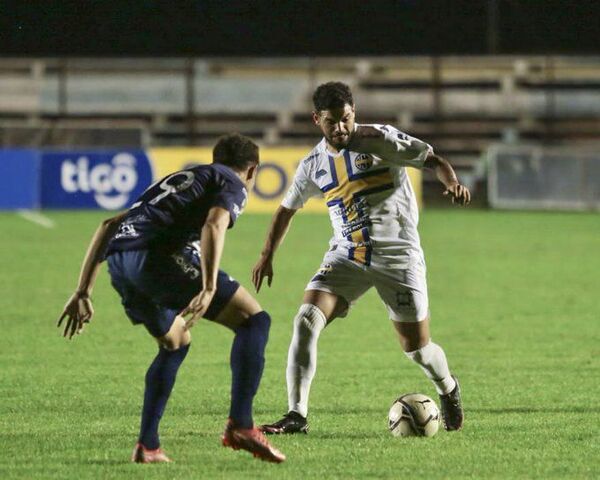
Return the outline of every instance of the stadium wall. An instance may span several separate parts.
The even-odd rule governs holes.
[[[137,197],[153,182],[173,172],[193,165],[211,163],[212,148],[178,148],[166,147],[146,150],[0,150],[0,209],[32,209],[36,208],[121,210],[130,206]],[[261,149],[261,164],[256,184],[251,194],[246,211],[269,213],[276,209],[289,186],[299,162],[311,147],[274,147]],[[421,204],[421,171],[409,169],[409,173],[419,204]],[[312,198],[302,210],[312,212],[326,212],[325,203]]]

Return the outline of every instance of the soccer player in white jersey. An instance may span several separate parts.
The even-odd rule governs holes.
[[[267,433],[307,433],[308,398],[317,363],[317,341],[322,330],[337,317],[344,316],[352,304],[371,287],[375,288],[386,306],[406,356],[419,365],[434,385],[440,397],[444,425],[447,430],[459,430],[464,422],[458,381],[450,372],[444,350],[431,340],[425,263],[417,229],[418,207],[405,167],[433,169],[454,203],[464,206],[470,202],[470,191],[458,181],[454,171],[446,160],[434,154],[431,146],[388,125],[362,125],[355,123],[355,106],[349,86],[339,82],[329,82],[318,87],[313,96],[313,120],[325,136],[299,165],[292,184],[273,218],[261,256],[252,272],[254,285],[258,292],[266,276],[270,287],[273,275],[272,261],[276,250],[281,243],[297,210],[312,196],[321,195],[327,203],[334,233],[320,269],[307,285],[302,304],[293,320],[293,335],[289,349],[287,368],[288,412],[281,420],[261,427]]]

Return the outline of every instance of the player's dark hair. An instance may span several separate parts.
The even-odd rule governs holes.
[[[347,104],[353,106],[354,104],[352,93],[348,85],[341,82],[328,82],[318,86],[313,95],[313,104],[316,112],[327,110],[342,108]]]
[[[259,163],[259,147],[249,138],[238,133],[232,133],[220,137],[217,142],[213,150],[213,162],[226,165],[235,170],[243,172],[250,167]]]

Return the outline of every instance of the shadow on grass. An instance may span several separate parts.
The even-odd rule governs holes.
[[[311,408],[311,414],[317,415],[324,414],[344,414],[355,415],[365,414],[387,412],[386,408],[391,407],[391,402],[382,407],[364,406],[357,406],[339,405],[319,407],[315,407]],[[205,408],[192,406],[183,408],[178,405],[177,414],[184,415],[205,415],[226,418],[227,408],[220,408],[218,409],[210,407]],[[253,414],[255,418],[272,417],[273,415],[279,419],[286,413],[285,405],[277,411],[269,408],[261,407],[254,408]]]
[[[523,406],[519,406],[515,407],[505,407],[483,408],[466,408],[466,413],[473,412],[496,414],[523,414],[556,413],[574,414],[589,413],[600,413],[600,406],[593,407],[587,406],[570,406],[547,408]]]
[[[120,459],[99,459],[83,460],[80,462],[74,462],[80,464],[97,465],[106,466],[120,466],[133,465],[130,459],[126,458]]]
[[[380,431],[366,432],[365,431],[349,432],[344,431],[342,434],[340,431],[328,432],[324,432],[322,431],[316,432],[312,430],[309,435],[296,435],[296,438],[304,438],[327,439],[333,439],[340,440],[341,437],[345,440],[352,439],[362,440],[369,439],[380,439],[388,436],[387,435],[383,435]]]

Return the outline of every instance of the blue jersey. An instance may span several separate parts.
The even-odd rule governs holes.
[[[230,229],[245,206],[247,199],[247,193],[244,183],[229,167],[219,164],[197,166],[174,173],[153,184],[142,194],[132,206],[108,245],[106,255],[116,251],[124,251],[146,249],[158,249],[166,251],[174,251],[182,248],[185,244],[198,239],[209,210],[213,207],[222,207],[230,212]]]

